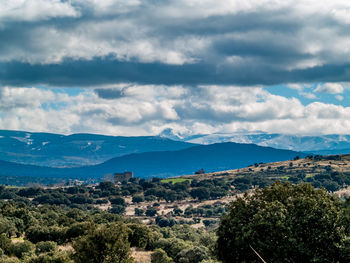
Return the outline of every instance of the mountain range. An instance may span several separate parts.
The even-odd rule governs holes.
[[[3,161],[0,162],[1,169],[0,176],[22,176],[45,177],[68,178],[79,178],[83,179],[92,178],[102,178],[104,175],[116,172],[131,171],[138,177],[149,177],[153,176],[162,177],[167,177],[188,174],[192,174],[196,171],[203,168],[207,172],[211,172],[245,167],[251,164],[263,162],[272,162],[292,159],[296,156],[304,157],[307,154],[288,150],[282,150],[249,144],[227,143],[194,146],[186,149],[175,151],[160,151],[132,154],[117,157],[97,165],[74,168],[60,168],[44,167],[14,163]]]
[[[168,129],[158,136],[128,137],[85,134],[62,135],[58,134],[0,130],[0,174],[3,178],[11,176],[22,176],[42,178],[62,178],[69,179],[80,178],[84,179],[91,178],[100,179],[107,174],[126,171],[133,171],[136,177],[164,177],[191,174],[202,168],[207,172],[242,168],[254,163],[290,160],[298,155],[302,157],[310,153],[319,154],[341,154],[350,152],[350,136],[346,135],[303,136],[275,134],[221,134],[181,136]]]
[[[156,151],[170,151],[188,148],[195,145],[191,143],[176,141],[157,136],[125,137],[88,134],[82,134],[64,135],[48,133],[35,133],[20,131],[16,131],[0,130],[0,160],[25,164],[29,164],[41,166],[60,167],[73,167],[99,164],[112,158],[129,154]]]
[[[170,129],[165,129],[160,135],[161,137],[190,143],[201,144],[210,144],[224,142],[249,143],[281,149],[286,149],[324,155],[337,154],[345,154],[350,153],[350,135],[336,135],[338,134],[330,135],[308,136],[299,135],[277,134],[255,133],[257,134],[225,134],[221,133],[217,134],[200,134],[187,136],[180,135]]]

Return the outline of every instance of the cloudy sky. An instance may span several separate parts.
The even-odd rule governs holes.
[[[217,133],[247,133],[257,132],[299,134],[329,134],[333,133],[350,134],[350,2],[346,0],[321,1],[316,0],[95,0],[0,0],[0,129],[54,132],[67,134],[81,132],[121,135],[155,135],[168,128],[181,135]]]

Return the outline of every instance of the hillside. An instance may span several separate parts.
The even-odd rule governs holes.
[[[133,171],[136,177],[150,177],[154,176],[161,177],[167,177],[180,175],[191,174],[202,168],[208,172],[212,172],[230,169],[241,168],[257,162],[270,162],[293,159],[296,155],[305,156],[305,154],[292,151],[275,149],[268,147],[263,147],[251,144],[221,143],[222,144],[205,145],[195,146],[187,149],[176,151],[167,151],[151,152],[136,154],[132,154],[114,158],[99,165],[76,168],[53,168],[23,165],[6,162],[2,162],[0,174],[4,176],[14,175],[19,176],[49,177],[68,178],[102,178],[105,174],[117,172],[121,172],[126,170]]]
[[[280,150],[268,147],[263,147],[252,144],[222,143],[196,146],[186,149],[178,151],[156,152],[129,155],[115,158],[95,167],[97,171],[102,171],[111,172],[117,170],[119,171],[130,170],[134,171],[135,175],[139,177],[154,176],[166,177],[187,174],[192,174],[196,171],[203,168],[206,172],[211,172],[245,167],[256,162],[272,162],[282,160],[288,160],[292,159],[297,155],[306,155],[298,152],[284,150]],[[90,172],[88,168],[87,172]]]
[[[166,138],[200,144],[209,144],[225,142],[249,143],[281,149],[285,149],[326,155],[331,154],[343,154],[350,153],[350,135],[345,135],[333,134],[329,135],[307,136],[299,135],[277,134],[258,133],[256,134],[220,134],[196,135],[192,135],[188,137],[181,137],[168,128],[159,135]]]
[[[317,156],[308,156],[305,158],[288,161],[284,161],[269,163],[257,163],[254,165],[248,167],[205,174],[198,176],[188,175],[183,178],[195,178],[198,180],[203,180],[217,178],[224,178],[231,183],[238,189],[243,191],[256,186],[263,187],[277,180],[282,181],[288,181],[292,183],[296,183],[307,182],[312,184],[316,187],[324,187],[331,192],[350,186],[350,155]]]
[[[127,137],[117,136],[111,136],[88,134],[82,134],[64,135],[48,133],[33,133],[21,131],[16,131],[0,130],[0,160],[19,163],[53,167],[69,167],[98,164],[115,157],[133,153],[138,153],[154,151],[168,151],[185,149],[195,144],[171,140],[154,136]]]

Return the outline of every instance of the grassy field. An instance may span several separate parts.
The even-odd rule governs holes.
[[[176,183],[180,183],[186,181],[187,181],[191,182],[192,180],[193,179],[183,178],[172,178],[168,179],[164,179],[160,181],[163,183],[172,183],[172,184]]]

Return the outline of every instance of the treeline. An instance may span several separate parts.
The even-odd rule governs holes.
[[[37,187],[15,188],[9,188],[4,186],[0,186],[0,199],[5,199],[18,200],[32,203],[36,205],[42,204],[61,205],[65,205],[74,208],[83,207],[88,208],[95,204],[105,204],[109,202],[117,208],[120,206],[125,206],[124,198],[128,196],[132,196],[132,203],[139,203],[145,201],[149,202],[162,200],[168,202],[180,201],[189,198],[201,200],[217,199],[226,196],[230,194],[231,186],[225,179],[201,180],[187,180],[183,182],[173,183],[167,183],[158,178],[154,178],[149,180],[133,178],[128,181],[116,186],[111,182],[102,182],[96,186],[81,186],[48,188]]]
[[[297,164],[291,161],[288,165],[283,165],[276,167],[267,166],[262,163],[251,165],[247,172],[237,175],[231,183],[235,188],[237,190],[243,192],[251,188],[257,187],[262,188],[272,185],[275,181],[289,182],[294,184],[305,183],[309,183],[318,188],[324,188],[329,191],[333,192],[350,185],[350,172],[346,171],[338,171],[332,167],[333,161],[342,161],[342,155],[326,156],[317,155],[313,156],[310,155],[305,158],[306,162],[297,165]],[[317,163],[321,161],[329,164],[327,165]],[[298,156],[293,160],[295,161],[300,160]],[[254,172],[252,167],[254,167]]]
[[[235,190],[242,192],[246,191],[249,189],[258,187],[261,188],[272,185],[275,181],[289,182],[295,184],[304,183],[308,183],[312,184],[315,188],[324,188],[331,192],[337,191],[350,185],[350,173],[341,173],[336,171],[322,172],[315,173],[315,175],[310,175],[306,173],[301,170],[295,173],[291,174],[281,168],[280,173],[274,172],[273,174],[268,172],[260,172],[252,174],[241,175],[236,177],[232,182],[232,184],[235,188]]]
[[[150,251],[152,263],[211,263],[219,261],[225,262],[261,262],[257,254],[267,262],[350,262],[350,199],[343,201],[333,196],[324,190],[314,188],[309,184],[294,184],[277,182],[270,187],[257,189],[251,194],[239,197],[229,205],[228,210],[222,208],[219,204],[190,207],[183,211],[174,207],[174,213],[183,213],[193,216],[192,221],[197,221],[197,216],[205,216],[215,210],[223,216],[217,230],[209,230],[205,228],[194,228],[189,224],[178,224],[163,216],[156,216],[157,225],[145,225],[135,219],[126,218],[120,215],[90,207],[79,206],[74,208],[66,205],[37,204],[22,201],[23,195],[36,196],[33,189],[23,189],[18,198],[13,200],[1,200],[0,205],[0,262],[9,263],[62,263],[133,262],[132,253],[135,249]],[[207,218],[205,224],[210,227],[212,219]],[[72,195],[78,195],[82,193],[78,191]]]

